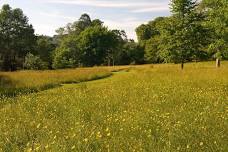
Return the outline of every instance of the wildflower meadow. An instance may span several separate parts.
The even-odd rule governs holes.
[[[69,81],[84,78],[92,77],[91,73],[99,73],[105,71],[111,75],[105,78],[88,82],[74,83],[69,84],[67,80],[62,81],[61,86],[56,87],[42,91],[18,95],[14,97],[1,97],[0,120],[0,151],[8,152],[15,151],[57,151],[61,152],[68,151],[114,151],[133,151],[141,152],[146,151],[190,151],[188,152],[213,151],[224,152],[228,151],[228,62],[223,63],[223,67],[216,69],[210,61],[205,63],[193,63],[187,64],[185,70],[180,70],[179,66],[171,64],[163,65],[154,65],[132,66],[109,68],[102,68],[99,70],[96,68],[77,70],[64,71],[54,75],[49,75],[48,81],[44,71],[36,75],[32,75],[31,72],[16,72],[12,78],[20,77],[27,74],[32,76],[28,79],[29,86],[32,86],[32,77],[34,76],[34,86],[41,82],[54,82],[58,81],[58,75],[68,75]]]

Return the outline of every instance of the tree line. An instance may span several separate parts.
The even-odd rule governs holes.
[[[67,25],[56,30],[57,34],[53,37],[34,34],[34,30],[32,25],[28,23],[28,18],[23,13],[22,9],[13,9],[8,5],[4,5],[1,10],[0,15],[0,69],[6,71],[12,71],[20,69],[30,69],[34,70],[49,69],[56,69],[80,67],[88,67],[104,65],[117,65],[138,64],[142,64],[144,60],[144,52],[143,48],[132,40],[127,39],[126,32],[119,30],[111,30],[104,26],[104,24],[101,20],[97,19],[92,20],[88,14],[82,14],[79,20],[72,23],[68,23]]]
[[[221,59],[228,59],[228,4],[227,0],[205,0],[199,1],[195,0],[171,0],[170,7],[172,15],[168,17],[159,17],[152,21],[147,24],[143,24],[136,29],[137,34],[140,46],[144,47],[145,53],[145,61],[148,63],[181,63],[181,68],[183,68],[185,62],[194,61],[200,61],[211,60],[215,58],[217,61],[217,65],[219,68]]]
[[[88,67],[104,65],[108,66],[113,65],[144,64],[142,63],[181,63],[182,69],[185,62],[217,59],[217,64],[219,67],[221,59],[228,59],[228,27],[228,6],[226,0],[203,0],[199,2],[191,0],[171,0],[170,7],[172,15],[168,17],[159,17],[145,24],[140,25],[136,30],[138,42],[127,38],[125,31],[119,30],[109,30],[100,19],[91,19],[88,14],[82,14],[78,20],[56,30],[57,34],[52,37],[41,35],[35,35],[33,27],[28,20],[21,9],[12,9],[8,4],[4,5],[0,11],[0,70],[9,71],[24,69],[40,70],[45,69],[56,69],[82,67]]]

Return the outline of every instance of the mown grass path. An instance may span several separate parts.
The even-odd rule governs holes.
[[[224,152],[228,151],[228,85],[228,66],[218,69],[213,68],[207,62],[196,66],[192,64],[187,65],[185,71],[180,71],[179,66],[169,65],[143,66],[135,68],[127,72],[119,72],[108,78],[94,81],[75,84],[66,84],[61,87],[11,99],[13,104],[6,105],[3,109],[0,109],[0,148],[3,151],[157,151],[220,151]]]

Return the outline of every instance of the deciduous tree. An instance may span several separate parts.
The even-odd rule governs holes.
[[[0,11],[0,52],[2,60],[2,63],[1,68],[6,71],[12,71],[22,67],[24,58],[27,53],[33,51],[36,38],[35,40],[34,30],[31,24],[28,23],[28,18],[24,15],[22,10],[20,9],[13,9],[8,5],[4,5]]]

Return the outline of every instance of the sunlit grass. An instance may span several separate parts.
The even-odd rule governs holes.
[[[108,67],[98,67],[96,68],[83,68],[75,69],[44,71],[30,71],[8,72],[1,72],[0,75],[0,96],[14,96],[18,94],[22,94],[27,93],[40,91],[55,87],[65,83],[76,83],[86,81],[99,79],[104,78],[110,76],[112,71],[117,71],[122,69],[126,67],[112,67],[114,68]]]
[[[0,110],[0,151],[95,151],[161,151],[190,151],[194,152],[207,151],[228,151],[228,64],[226,61],[220,69],[216,69],[213,63],[196,63],[186,64],[185,69],[181,70],[179,65],[153,65],[137,66],[131,69],[127,72],[119,72],[106,79],[76,84],[65,84],[61,87],[33,94],[11,98],[1,99],[11,104],[3,105]]]

